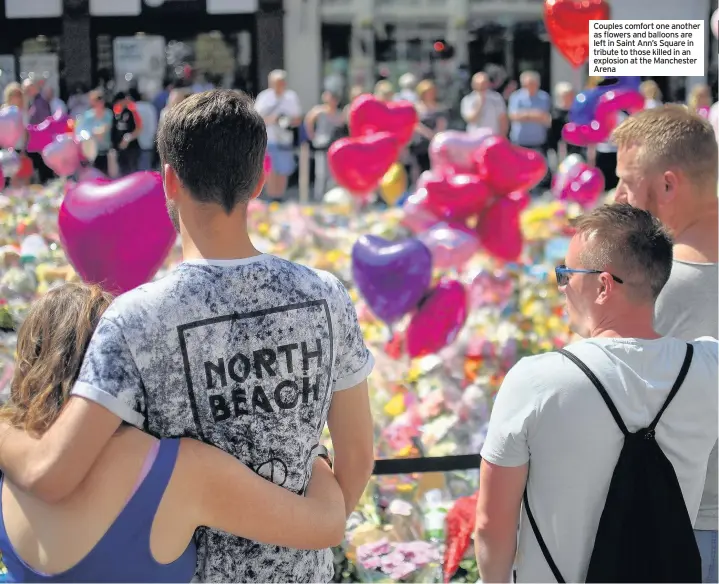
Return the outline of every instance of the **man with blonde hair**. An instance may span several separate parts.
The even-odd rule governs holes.
[[[655,326],[658,333],[690,341],[703,336],[719,337],[719,323],[717,302],[719,297],[717,248],[719,244],[717,185],[718,165],[718,150],[716,138],[710,123],[679,105],[668,105],[641,112],[627,119],[615,129],[613,137],[618,149],[616,200],[649,211],[669,228],[674,240],[672,274],[656,303]],[[717,582],[717,448],[715,444],[708,463],[706,482],[695,526],[695,533],[702,557],[704,582]]]

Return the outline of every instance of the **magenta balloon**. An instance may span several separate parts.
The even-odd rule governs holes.
[[[85,282],[98,283],[113,294],[123,293],[151,280],[160,268],[172,247],[177,235],[167,213],[161,176],[155,172],[139,172],[106,184],[87,182],[80,183],[69,189],[61,205],[58,219],[60,239],[70,262]]]
[[[407,349],[410,357],[414,358],[437,353],[455,340],[462,328],[467,318],[467,293],[462,283],[455,280],[443,280],[426,297],[413,315],[406,331]]]
[[[419,191],[408,198],[402,207],[404,215],[401,222],[414,233],[421,233],[436,224],[440,220],[427,208],[427,193],[424,189],[420,189]]]
[[[436,172],[447,174],[473,174],[476,170],[476,165],[474,161],[474,156],[483,142],[493,134],[489,129],[479,129],[471,132],[465,132],[450,130],[436,134],[430,143],[429,153],[432,169]]]
[[[18,107],[14,106],[5,106],[0,109],[0,149],[14,148],[18,142],[22,137],[24,130],[23,118],[22,113]]]
[[[559,200],[575,202],[586,208],[594,205],[598,200],[604,191],[605,184],[603,175],[601,171],[582,162],[571,167],[560,180],[558,184],[558,188],[554,191]]]

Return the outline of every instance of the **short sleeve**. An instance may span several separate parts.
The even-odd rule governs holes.
[[[374,366],[374,359],[371,353],[365,345],[357,314],[353,303],[346,289],[339,280],[335,280],[340,295],[338,320],[339,330],[338,357],[336,363],[337,368],[333,390],[339,391],[353,387],[360,383],[368,377]]]
[[[538,400],[531,378],[527,360],[522,360],[509,371],[501,386],[492,409],[487,435],[481,453],[482,458],[495,465],[506,467],[516,467],[529,463],[528,427],[536,417]]]
[[[72,394],[95,402],[109,410],[126,422],[141,428],[144,424],[144,417],[141,412],[145,410],[144,397],[144,388],[140,374],[120,326],[109,318],[103,317],[97,327],[88,347],[78,379],[73,388]]]
[[[268,94],[265,90],[258,94],[255,100],[255,109],[259,114],[263,116],[267,115],[268,107]]]

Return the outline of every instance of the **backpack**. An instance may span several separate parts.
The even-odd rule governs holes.
[[[579,358],[565,350],[558,351],[576,364],[596,387],[624,436],[625,440],[611,480],[605,505],[601,516],[585,582],[634,582],[638,583],[659,582],[701,582],[701,560],[692,525],[673,466],[656,441],[655,430],[658,422],[684,381],[693,357],[693,346],[687,343],[687,352],[679,374],[663,406],[649,426],[634,433],[629,432],[601,382]],[[532,514],[526,488],[523,499],[529,522],[543,554],[558,583],[565,582],[550,554]]]

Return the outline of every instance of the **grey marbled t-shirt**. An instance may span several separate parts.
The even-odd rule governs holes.
[[[103,316],[92,339],[73,393],[101,404],[126,421],[162,438],[191,437],[212,444],[237,457],[260,475],[296,493],[304,493],[311,474],[313,449],[319,442],[334,392],[353,387],[370,375],[374,360],[364,343],[353,304],[344,286],[333,276],[267,254],[242,260],[188,261],[164,278],[140,287],[117,298]],[[329,582],[333,574],[331,550],[307,551],[264,545],[206,528],[197,533],[198,553],[197,579],[210,582]]]

